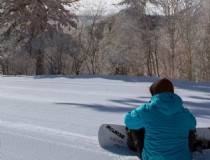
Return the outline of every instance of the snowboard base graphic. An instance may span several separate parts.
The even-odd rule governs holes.
[[[131,151],[127,145],[127,139],[126,128],[124,125],[112,124],[102,124],[99,129],[98,134],[98,140],[101,147],[111,152],[122,155],[134,156],[137,154],[133,151]],[[206,128],[208,127],[204,128],[196,128],[196,142],[195,142],[193,147],[196,151],[201,152],[205,149],[210,149],[210,128]]]

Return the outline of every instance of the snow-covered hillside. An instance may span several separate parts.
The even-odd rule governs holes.
[[[91,160],[95,159],[99,160],[138,159],[134,157],[129,157],[117,155],[101,149],[98,143],[97,136],[99,126],[103,123],[116,123],[123,124],[123,118],[126,113],[138,105],[148,101],[150,98],[148,88],[156,78],[140,77],[115,77],[105,76],[101,77],[85,76],[73,76],[63,77],[49,76],[35,77],[21,76],[11,77],[2,76],[0,79],[0,160]],[[187,108],[193,112],[197,119],[199,126],[205,127],[210,126],[210,83],[197,83],[174,80],[176,92],[182,97]],[[193,155],[201,160],[208,159],[210,154],[208,153]]]

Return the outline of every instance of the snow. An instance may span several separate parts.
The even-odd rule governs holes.
[[[0,160],[80,160],[84,159],[89,160],[95,159],[102,160],[120,160],[137,159],[136,157],[119,155],[104,150],[99,146],[97,136],[100,124],[105,123],[114,123],[123,124],[123,117],[127,112],[141,104],[149,101],[150,95],[148,88],[157,78],[144,77],[102,76],[10,76],[1,76],[0,79],[0,144]],[[174,81],[176,93],[182,96],[185,105],[196,117],[198,123],[197,127],[209,127],[210,113],[210,83],[199,83],[176,80]],[[203,153],[194,153],[194,157],[199,160],[207,160],[210,154],[209,149]]]

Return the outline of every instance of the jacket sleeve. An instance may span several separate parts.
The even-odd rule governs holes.
[[[190,126],[190,130],[195,130],[196,129],[197,121],[196,123],[196,119],[190,112],[190,117],[191,121],[190,119],[191,123]]]
[[[190,111],[186,108],[187,113],[188,111],[189,117],[189,130],[195,130],[196,128],[197,123],[196,119]]]
[[[136,130],[144,127],[143,118],[142,119],[143,106],[141,106],[135,109],[130,112],[128,112],[124,118],[124,122],[126,126],[130,129],[132,129]]]

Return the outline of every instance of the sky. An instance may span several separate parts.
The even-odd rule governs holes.
[[[0,155],[0,160],[91,160],[95,159],[100,160],[136,160],[139,158],[132,156],[128,156],[121,152],[121,155],[110,152],[101,148],[98,142],[98,130],[101,124],[106,123],[119,124],[123,124],[123,118],[127,112],[144,103],[149,101],[151,97],[148,87],[158,78],[154,77],[137,77],[115,76],[49,76],[0,76]],[[197,122],[197,127],[209,127],[210,117],[210,83],[199,83],[177,80],[173,80],[175,87],[175,93],[181,96],[185,106],[195,115]],[[194,153],[194,160],[209,160],[210,150],[207,150],[202,153]]]
[[[116,5],[122,1],[123,0],[81,0],[77,3],[76,7],[76,11],[75,13],[79,15],[83,15],[93,13],[91,12],[96,12],[97,10],[101,10],[103,15],[108,15],[113,14],[118,12],[126,7],[125,5],[122,6]],[[147,7],[146,12],[151,15],[155,13],[162,14],[162,11],[161,13],[160,8],[156,7],[153,5],[149,3],[147,3]]]
[[[118,12],[121,8],[122,10],[122,7],[115,5],[117,4],[122,1],[120,0],[80,0],[78,3],[77,10],[78,8],[77,14],[88,14],[86,13],[99,9],[97,8],[101,8],[103,10],[103,14],[107,15],[112,14]]]

